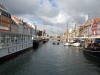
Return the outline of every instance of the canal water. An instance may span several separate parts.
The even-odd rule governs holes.
[[[1,65],[0,63],[0,75],[100,75],[100,60],[98,59],[96,59],[87,55],[83,53],[83,50],[78,50],[77,48],[73,47],[68,47],[63,45],[63,43],[61,43],[58,45],[53,45],[52,43],[53,41],[51,40],[44,44],[41,44],[38,49],[32,49],[12,59],[2,63]]]

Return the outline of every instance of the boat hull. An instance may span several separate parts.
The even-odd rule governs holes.
[[[59,45],[59,42],[53,42],[54,45]]]
[[[82,44],[79,43],[74,43],[71,45],[78,47]]]
[[[100,48],[96,49],[94,49],[84,48],[84,50],[83,51],[87,54],[94,57],[99,58],[100,58]]]
[[[49,39],[43,39],[43,43],[46,43],[48,40]]]
[[[64,46],[66,46],[71,45],[69,43],[65,43]]]

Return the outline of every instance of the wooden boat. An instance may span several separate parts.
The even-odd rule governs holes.
[[[90,43],[89,42],[87,48],[83,48],[85,49],[83,51],[88,54],[94,57],[100,58],[100,40],[95,40],[94,42]]]

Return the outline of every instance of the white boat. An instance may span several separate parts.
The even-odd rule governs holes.
[[[79,47],[81,44],[78,42],[76,42],[71,45],[74,46]]]
[[[69,42],[72,47],[73,43],[75,43],[75,41],[74,40],[70,40]]]
[[[71,45],[69,43],[65,43],[64,46],[66,46]]]
[[[79,46],[81,45],[80,40],[76,39],[72,40],[70,42],[72,46],[80,47]]]
[[[70,45],[68,38],[68,22],[67,25],[67,36],[66,43],[64,43],[64,46],[66,46]]]
[[[69,42],[72,43],[76,41],[72,40]]]

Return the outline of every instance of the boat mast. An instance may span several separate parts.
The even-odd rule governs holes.
[[[76,37],[76,11],[75,13],[75,39]]]
[[[76,22],[75,24],[75,39],[76,37]]]
[[[90,24],[89,22],[88,29],[88,39],[89,41],[89,36],[90,32],[89,34],[89,28]],[[90,19],[90,13],[88,13],[88,22]]]
[[[89,38],[89,27],[90,25],[87,25],[86,29],[88,29],[86,31],[88,32],[84,34],[87,34],[88,39],[86,40],[85,41],[85,46],[87,47],[88,46]],[[88,13],[88,19],[87,20],[89,24],[91,23],[89,23],[90,17],[90,13]]]
[[[68,41],[68,21],[67,23],[67,43]]]

